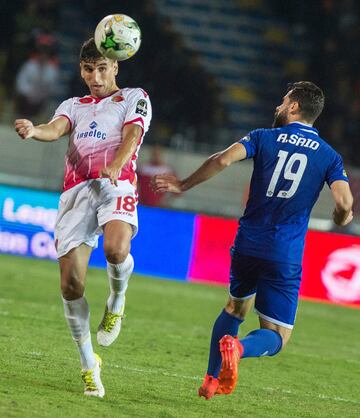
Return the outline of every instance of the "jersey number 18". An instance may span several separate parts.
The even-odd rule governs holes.
[[[278,154],[278,160],[269,185],[266,194],[269,198],[274,196],[275,189],[281,173],[284,167],[283,178],[287,180],[293,181],[288,191],[282,190],[279,191],[276,196],[282,198],[289,198],[293,196],[298,188],[306,167],[307,163],[307,157],[305,154],[297,153],[292,154],[288,160],[288,152],[280,150]],[[294,166],[297,162],[299,163],[297,168],[294,172],[292,170]]]

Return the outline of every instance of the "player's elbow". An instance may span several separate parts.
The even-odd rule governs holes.
[[[225,154],[221,153],[217,155],[216,160],[218,165],[223,169],[231,165],[232,162]]]
[[[53,142],[56,141],[61,137],[56,135],[53,136],[45,141],[49,142]]]

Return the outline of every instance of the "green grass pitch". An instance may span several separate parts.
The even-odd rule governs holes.
[[[59,290],[57,263],[1,255],[0,262],[0,418],[17,417],[112,417],[262,417],[360,417],[360,355],[359,310],[307,302],[300,302],[297,322],[292,339],[284,352],[274,358],[244,359],[240,365],[238,386],[232,395],[215,397],[208,401],[196,395],[206,369],[210,331],[214,320],[223,306],[227,296],[226,288],[164,280],[134,275],[131,280],[127,296],[126,316],[119,339],[109,348],[100,348],[93,337],[95,349],[103,358],[102,378],[106,391],[104,399],[83,397],[78,354],[64,320]],[[90,269],[86,294],[91,308],[91,327],[93,336],[102,315],[108,290],[105,270]],[[257,317],[252,313],[240,329],[242,335],[257,326]]]

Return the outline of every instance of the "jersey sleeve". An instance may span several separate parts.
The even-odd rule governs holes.
[[[61,103],[55,111],[54,115],[52,119],[53,120],[60,116],[67,118],[70,124],[70,130],[71,132],[73,125],[74,127],[73,105],[73,101],[72,99],[68,99]]]
[[[342,159],[340,155],[336,153],[335,154],[334,158],[332,161],[327,170],[326,177],[326,181],[329,187],[334,181],[340,180],[349,181],[348,178],[347,174],[344,168]]]
[[[147,93],[143,90],[139,88],[135,88],[129,95],[128,100],[128,104],[127,108],[124,122],[124,126],[130,124],[136,124],[142,127],[143,133],[147,132],[149,128],[152,115],[152,109],[150,99]]]
[[[258,150],[259,144],[260,130],[255,130],[250,132],[245,136],[238,141],[240,143],[245,146],[246,152],[246,157],[247,159],[252,158],[256,155]]]

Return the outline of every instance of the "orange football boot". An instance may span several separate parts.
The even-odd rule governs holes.
[[[244,349],[242,345],[239,341],[237,337],[233,337],[229,335],[226,335],[221,338],[219,342],[220,350],[222,358],[222,367],[219,374],[218,380],[219,384],[216,394],[228,394],[232,393],[236,386],[238,375],[238,365],[243,354]]]
[[[198,391],[198,395],[201,397],[202,396],[206,398],[207,401],[209,399],[215,395],[219,387],[219,380],[207,374],[206,373],[203,383],[200,387]]]

